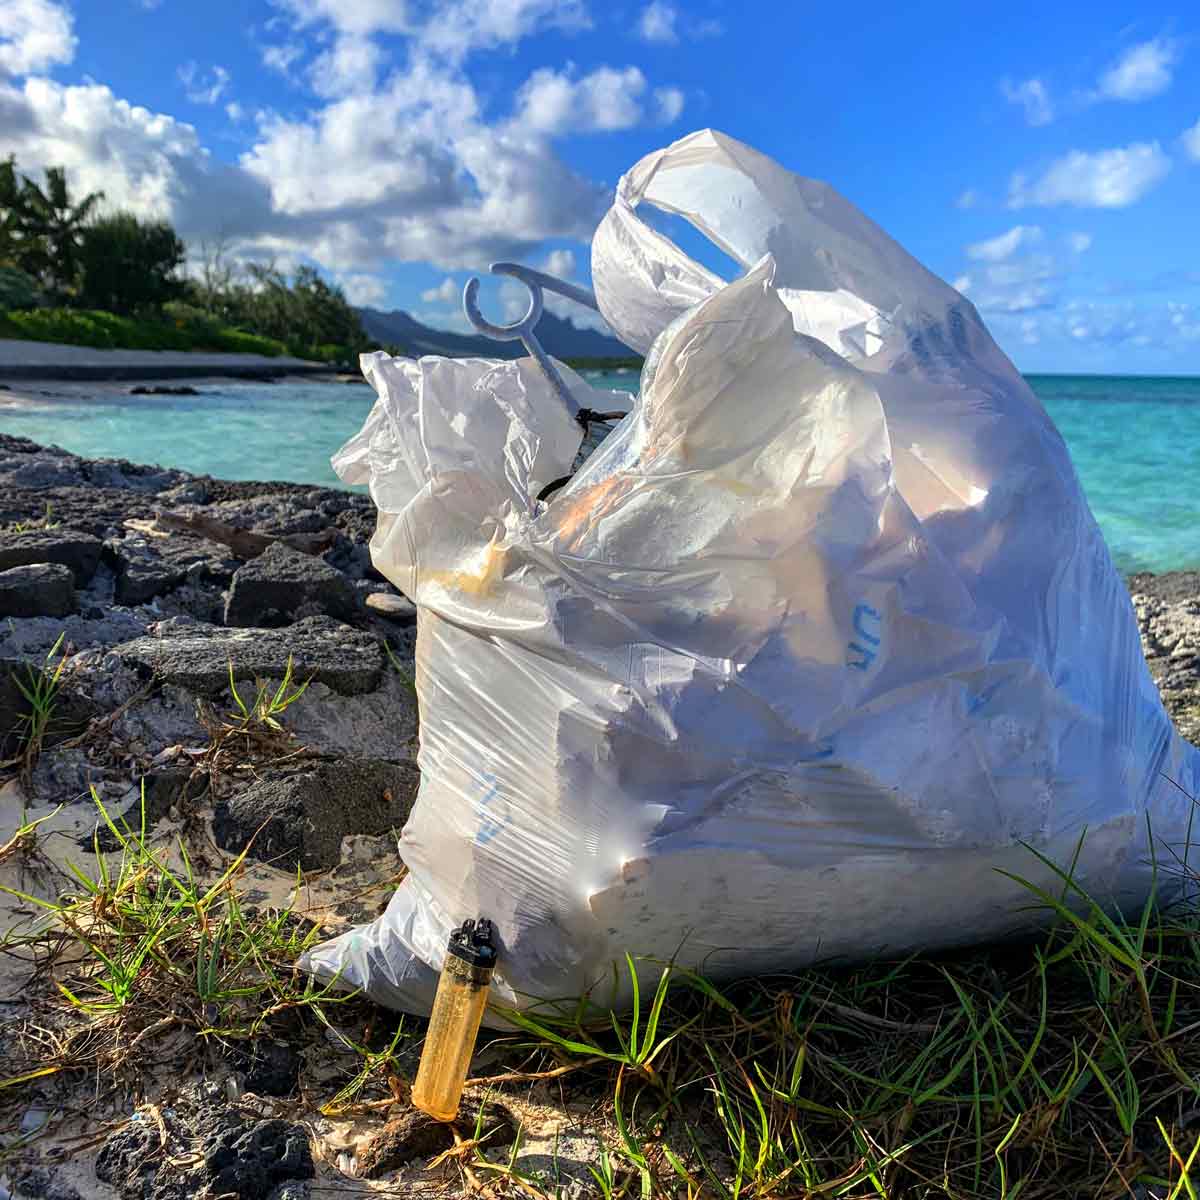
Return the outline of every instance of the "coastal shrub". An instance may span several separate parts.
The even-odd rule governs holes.
[[[57,308],[0,312],[0,338],[16,338],[105,349],[165,350],[180,351],[215,351],[233,353],[251,353],[274,357],[284,352],[283,344],[271,339],[220,326],[207,318],[197,326],[180,319],[135,319],[104,311]]]

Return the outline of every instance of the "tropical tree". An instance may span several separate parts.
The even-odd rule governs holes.
[[[99,218],[82,229],[77,250],[79,303],[84,307],[126,313],[143,308],[157,308],[183,294],[183,285],[177,273],[185,258],[185,246],[171,226],[163,221],[143,221],[131,213],[123,212]]]
[[[20,178],[17,174],[14,157],[10,157],[0,161],[0,266],[15,266],[23,228]]]
[[[43,188],[27,177],[23,178],[20,193],[21,219],[24,229],[21,252],[24,259],[16,264],[44,281],[48,289],[60,297],[71,296],[76,285],[79,269],[79,250],[84,229],[103,197],[102,192],[92,192],[76,203],[71,200],[64,167],[52,167],[45,170],[45,184]]]

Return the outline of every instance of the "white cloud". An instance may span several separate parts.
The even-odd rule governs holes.
[[[0,0],[0,73],[17,76],[31,74],[73,61],[77,40],[73,31],[73,20],[69,11],[62,5],[51,0]]]
[[[979,201],[979,196],[976,190],[968,188],[959,194],[955,201],[955,206],[961,209],[969,209],[974,207]]]
[[[576,257],[574,252],[567,248],[560,248],[549,252],[542,269],[547,273],[563,280],[571,280],[574,275],[576,264]]]
[[[441,303],[452,304],[460,298],[462,289],[452,277],[447,277],[436,287],[421,292],[421,299],[428,303]]]
[[[674,43],[678,41],[676,26],[678,11],[674,6],[662,0],[653,0],[643,9],[637,24],[637,33],[643,40],[654,43]]]
[[[266,67],[288,77],[292,67],[304,54],[304,48],[297,42],[286,42],[279,44],[269,45],[262,48],[261,53],[261,60]]]
[[[1196,124],[1185,131],[1181,136],[1181,141],[1185,152],[1191,159],[1200,162],[1200,119]]]
[[[640,124],[645,116],[642,98],[647,89],[646,77],[636,66],[622,69],[603,67],[576,79],[570,69],[561,74],[550,68],[541,68],[533,73],[518,92],[516,122],[518,126],[554,136],[570,131],[608,131],[626,129]],[[670,91],[676,94],[657,102],[660,112],[674,110],[672,120],[682,110],[682,96],[674,89],[659,89],[660,93]]]
[[[385,264],[404,261],[431,262],[444,271],[477,270],[495,259],[531,260],[545,244],[589,239],[606,205],[608,190],[570,167],[555,150],[552,131],[565,124],[603,130],[677,116],[684,100],[678,89],[653,86],[637,68],[605,68],[582,75],[569,68],[539,79],[562,82],[583,116],[549,108],[541,122],[521,125],[517,98],[489,95],[486,108],[457,58],[462,48],[549,28],[579,27],[588,17],[582,0],[420,0],[407,6],[385,0],[280,0],[263,59],[310,98],[284,114],[239,105],[216,72],[186,71],[188,86],[221,106],[254,137],[236,164],[216,162],[194,127],[166,113],[130,104],[99,83],[65,86],[37,75],[20,84],[0,82],[0,154],[13,153],[27,171],[62,163],[74,192],[104,190],[109,204],[171,221],[187,241],[223,235],[238,258],[317,263],[361,299],[377,295]],[[370,38],[402,29],[408,45],[391,48],[397,68],[384,77]],[[436,19],[458,16],[467,36],[442,52],[437,46]],[[357,58],[338,43],[358,29],[367,55]],[[574,271],[575,263],[560,249],[554,266]]]
[[[1001,89],[1005,97],[1009,102],[1023,107],[1026,121],[1030,126],[1040,126],[1050,123],[1054,118],[1054,111],[1048,90],[1042,81],[1036,77],[1014,84],[1008,78],[1001,81]]]
[[[1081,254],[1087,251],[1091,246],[1094,241],[1091,234],[1080,232],[1074,232],[1068,235],[1067,241],[1070,248],[1075,254]]]
[[[1172,82],[1172,71],[1179,58],[1179,45],[1174,40],[1160,37],[1131,47],[1099,79],[1097,97],[1125,101],[1140,101],[1165,92]]]
[[[965,274],[957,277],[952,284],[953,288],[964,295],[968,294],[972,286],[972,280],[969,275]]]
[[[658,124],[667,125],[677,120],[682,113],[685,106],[685,95],[678,87],[661,87],[654,90],[654,97],[656,113],[655,118]]]
[[[353,34],[368,35],[381,32],[399,34],[412,32],[416,23],[408,0],[288,0],[271,0],[276,6],[290,14],[299,28],[321,23],[330,23],[340,30]]]
[[[337,282],[342,288],[348,301],[356,307],[377,307],[386,297],[388,290],[386,282],[377,276],[366,273],[352,273],[336,276]]]
[[[1168,318],[1173,329],[1186,341],[1200,341],[1200,308],[1184,302],[1167,301]]]
[[[1039,242],[1043,236],[1042,230],[1036,226],[1017,225],[1007,232],[996,237],[970,245],[966,249],[967,256],[975,260],[989,262],[1000,262],[1010,258],[1020,248]]]
[[[230,71],[219,65],[215,65],[207,76],[199,68],[195,61],[183,64],[178,70],[177,76],[184,86],[188,99],[194,103],[208,105],[215,105],[227,89],[231,80]]]
[[[1020,326],[1022,342],[1027,345],[1034,345],[1038,344],[1040,340],[1039,333],[1039,326],[1038,322],[1035,318],[1025,317],[1020,321]]]
[[[335,39],[332,46],[321,53],[312,63],[308,75],[312,89],[320,97],[333,98],[355,92],[370,91],[375,87],[378,72],[383,60],[382,51],[376,43],[368,39],[342,35]]]
[[[109,88],[96,84],[65,86],[45,78],[29,78],[20,89],[0,84],[0,143],[26,170],[35,171],[51,165],[64,165],[74,193],[103,190],[109,206],[131,210],[139,215],[170,218],[187,237],[214,233],[216,223],[225,222],[231,233],[242,234],[262,226],[270,217],[268,189],[241,170],[215,163],[200,143],[194,127],[164,114],[154,113],[115,97]]]
[[[691,18],[668,0],[652,0],[642,9],[634,28],[635,34],[642,40],[652,44],[667,45],[677,44],[682,38],[697,39],[719,36],[724,33],[724,25],[718,20],[710,18],[696,20]]]
[[[1171,168],[1171,161],[1157,141],[1090,153],[1074,150],[1052,163],[1032,184],[1024,174],[1015,174],[1010,182],[1009,207],[1072,205],[1082,207],[1120,208],[1133,204],[1165,178]]]

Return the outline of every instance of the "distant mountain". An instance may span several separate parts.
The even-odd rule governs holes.
[[[366,335],[381,344],[398,346],[404,353],[414,356],[441,355],[457,357],[478,356],[494,358],[514,358],[524,356],[520,341],[500,342],[478,335],[464,335],[436,329],[423,324],[402,310],[386,312],[369,308],[358,309]],[[580,328],[570,321],[545,311],[535,332],[548,353],[560,359],[579,358],[629,358],[635,353],[614,337],[589,328]]]

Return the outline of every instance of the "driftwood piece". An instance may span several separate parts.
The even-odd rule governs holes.
[[[280,543],[301,552],[316,555],[327,549],[337,536],[337,529],[329,528],[316,533],[300,533],[285,535],[273,535],[240,528],[199,513],[191,514],[163,511],[157,511],[153,522],[127,521],[126,526],[157,536],[166,536],[171,532],[191,533],[228,546],[238,558],[251,559],[261,555],[271,544]]]

